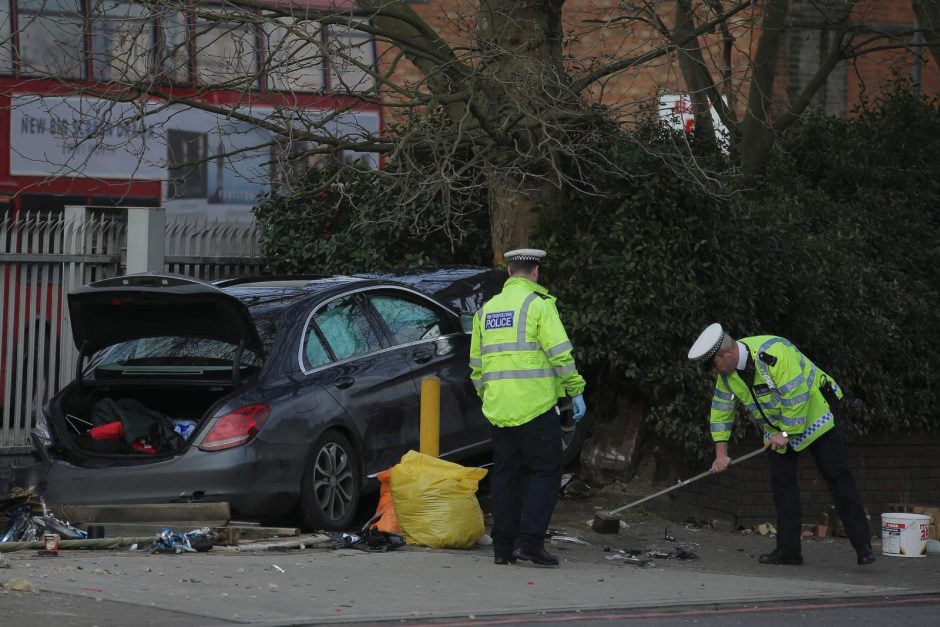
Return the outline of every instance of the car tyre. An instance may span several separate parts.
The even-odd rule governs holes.
[[[336,431],[327,431],[316,440],[312,448],[305,468],[302,486],[300,509],[302,523],[305,529],[335,531],[348,529],[355,516],[362,491],[362,479],[356,451],[346,436]]]

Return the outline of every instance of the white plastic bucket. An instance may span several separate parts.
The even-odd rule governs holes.
[[[882,513],[882,544],[883,554],[887,556],[908,557],[925,557],[930,524],[931,517],[921,514],[901,513]]]

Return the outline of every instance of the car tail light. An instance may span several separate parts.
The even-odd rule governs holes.
[[[237,409],[221,417],[203,439],[198,448],[205,451],[218,451],[243,445],[253,439],[266,421],[270,413],[270,407],[263,404],[256,404]]]

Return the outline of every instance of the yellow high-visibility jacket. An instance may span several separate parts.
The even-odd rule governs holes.
[[[765,444],[775,432],[785,432],[788,436],[789,446],[799,452],[834,427],[834,417],[821,389],[828,383],[838,398],[842,398],[842,391],[833,379],[804,355],[786,339],[775,336],[756,336],[738,340],[746,346],[755,365],[752,386],[756,395],[756,400],[736,369],[732,374],[717,376],[710,412],[710,431],[714,442],[728,441],[731,436],[736,401],[742,402],[763,434]],[[766,422],[755,404],[760,403]]]
[[[483,413],[490,422],[500,427],[521,425],[550,410],[565,393],[570,396],[581,394],[586,386],[583,377],[578,373],[572,353],[572,346],[557,311],[555,300],[545,287],[524,277],[510,277],[505,283],[502,291],[486,303],[474,316],[470,355],[471,379],[483,402]]]

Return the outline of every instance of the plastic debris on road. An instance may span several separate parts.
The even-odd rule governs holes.
[[[42,509],[42,515],[34,515],[33,511],[37,504],[26,497],[21,497],[16,499],[12,499],[9,507],[6,512],[6,531],[0,538],[0,542],[28,542],[42,539],[45,534],[58,534],[61,539],[83,539],[87,537],[87,532],[72,527],[70,523],[60,520],[49,512],[44,501],[40,498],[39,505]]]
[[[151,544],[149,551],[155,553],[173,552],[178,554],[185,552],[205,552],[211,549],[217,537],[216,533],[206,527],[185,533],[174,532],[169,528],[163,528],[158,537]]]

